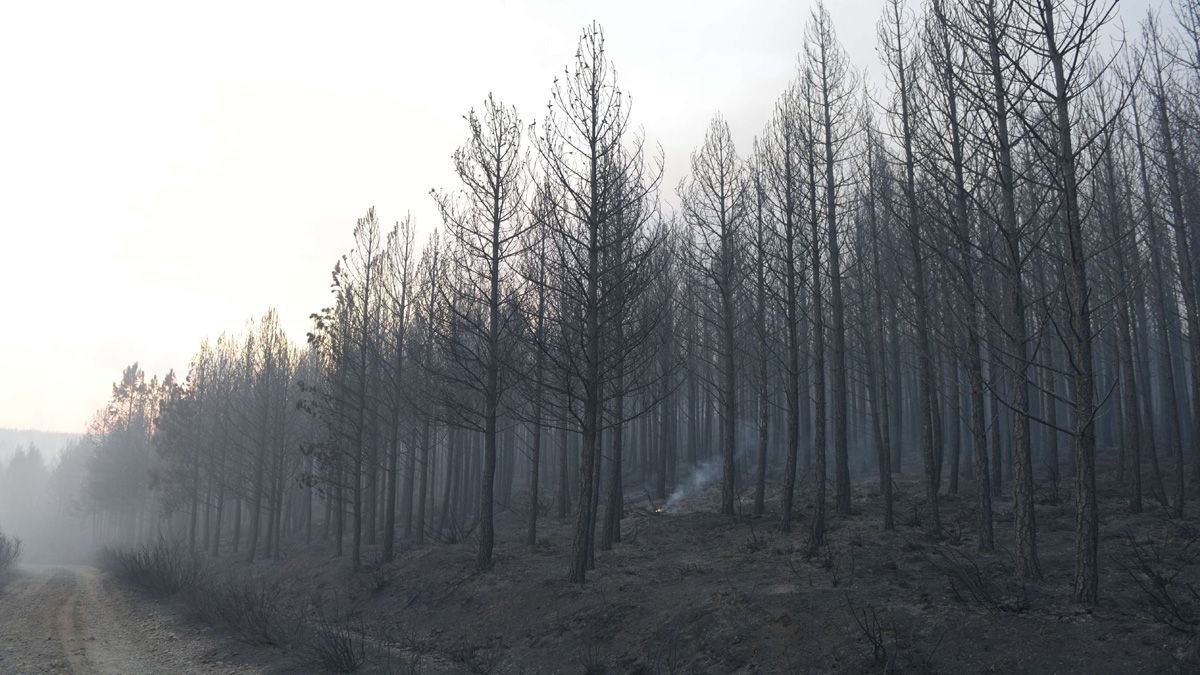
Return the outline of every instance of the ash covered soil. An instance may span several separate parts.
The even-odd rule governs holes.
[[[389,566],[368,563],[359,575],[350,575],[346,559],[330,560],[327,551],[298,552],[276,566],[254,565],[292,584],[297,593],[321,593],[353,609],[354,622],[389,650],[369,669],[392,672],[787,673],[1151,673],[1200,672],[1194,640],[1163,623],[1155,605],[1139,587],[1128,537],[1163,556],[1188,556],[1187,541],[1196,539],[1194,506],[1183,519],[1171,519],[1148,498],[1144,514],[1130,515],[1110,476],[1101,495],[1101,604],[1090,609],[1070,601],[1075,516],[1066,478],[1057,504],[1040,487],[1037,511],[1041,581],[1017,581],[1012,574],[1011,501],[995,499],[997,552],[977,554],[972,483],[942,500],[943,537],[935,539],[924,533],[925,503],[916,477],[896,476],[896,530],[883,532],[876,478],[855,485],[852,516],[829,515],[828,544],[814,554],[806,551],[811,508],[808,492],[801,490],[793,533],[779,533],[771,503],[764,518],[716,516],[719,489],[713,485],[684,499],[671,514],[657,514],[648,498],[630,488],[622,542],[596,555],[596,567],[582,587],[565,581],[570,539],[570,522],[544,516],[535,548],[522,544],[524,517],[521,507],[498,514],[495,566],[485,573],[475,573],[473,540],[406,548]],[[1175,582],[1200,582],[1191,564]],[[363,560],[377,559],[377,548],[368,547]]]

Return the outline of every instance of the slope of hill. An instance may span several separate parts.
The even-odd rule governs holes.
[[[1200,535],[1188,522],[1198,511],[1189,504],[1187,519],[1177,521],[1153,503],[1142,514],[1127,514],[1121,493],[1107,474],[1099,502],[1108,519],[1101,538],[1103,600],[1094,608],[1070,601],[1074,505],[1039,492],[1039,550],[1044,576],[1038,580],[1016,580],[1010,563],[1011,500],[996,498],[997,552],[976,552],[971,482],[961,495],[944,495],[945,534],[931,539],[922,524],[925,508],[918,476],[896,477],[896,530],[879,531],[881,500],[870,479],[855,486],[855,514],[832,518],[826,546],[811,554],[806,549],[811,495],[802,489],[794,532],[779,533],[771,501],[765,518],[717,516],[718,488],[700,490],[664,514],[647,500],[631,500],[623,524],[624,538],[612,551],[599,551],[587,585],[572,584],[563,579],[571,523],[546,515],[536,547],[522,544],[524,518],[516,509],[498,514],[496,565],[482,574],[473,569],[473,539],[468,532],[457,541],[403,547],[397,562],[380,566],[378,546],[366,546],[364,572],[351,575],[348,557],[331,558],[327,543],[289,552],[283,561],[224,562],[234,575],[257,581],[279,598],[341,608],[349,617],[339,631],[349,645],[384,645],[376,655],[367,654],[366,672],[394,672],[395,662],[408,664],[409,672],[842,673],[887,672],[931,673],[1036,672],[1139,673],[1200,672],[1194,640],[1163,622],[1162,606],[1146,593],[1137,554],[1152,549],[1162,554],[1150,567],[1183,568],[1181,589],[1196,583],[1197,570],[1180,557]]]

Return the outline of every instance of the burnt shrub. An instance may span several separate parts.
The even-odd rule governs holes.
[[[330,611],[319,603],[314,609],[313,615],[304,632],[307,656],[310,662],[330,672],[345,673],[358,671],[367,661],[367,644],[366,629],[362,622],[348,614]]]
[[[198,585],[203,577],[203,568],[199,558],[188,552],[179,544],[163,539],[133,548],[105,547],[100,554],[99,565],[121,581],[155,596],[165,597],[172,596]]]
[[[10,569],[19,561],[21,554],[22,543],[20,539],[16,537],[6,535],[0,532],[0,576]]]
[[[190,588],[186,594],[187,603],[191,610],[206,622],[223,627],[235,637],[250,644],[286,645],[297,631],[297,621],[292,619],[284,603],[285,594],[281,583],[258,576],[239,577],[230,575],[220,579],[210,576],[202,583]]]

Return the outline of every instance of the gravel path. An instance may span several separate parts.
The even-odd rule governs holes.
[[[24,566],[20,567],[0,589],[0,673],[80,673],[84,674],[119,673],[253,673],[261,671],[232,660],[239,653],[226,642],[185,627],[170,610],[133,597],[95,568],[83,566]]]

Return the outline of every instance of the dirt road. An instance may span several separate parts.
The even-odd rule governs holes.
[[[0,589],[0,673],[82,673],[87,675],[106,673],[248,673],[260,671],[235,663],[236,647],[183,624],[168,609],[131,596],[95,568],[83,566],[42,566],[24,565]]]

